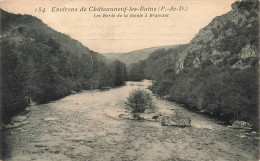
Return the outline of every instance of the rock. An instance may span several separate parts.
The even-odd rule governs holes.
[[[158,119],[158,117],[160,116],[156,115],[151,118],[153,119]]]
[[[246,138],[248,136],[243,135],[244,134],[238,135],[238,136],[242,138]]]
[[[117,116],[120,118],[121,118],[133,120],[145,120],[145,118],[140,116],[140,114],[138,113],[133,113],[131,114],[121,114]],[[148,116],[146,119],[149,120]]]
[[[59,120],[59,118],[57,117],[46,117],[48,118],[44,118],[43,120],[48,121],[52,121]]]
[[[44,147],[44,145],[40,144],[37,144],[33,146],[37,147]]]
[[[71,94],[76,94],[78,93],[73,90],[71,90]]]
[[[139,115],[139,120],[143,120],[150,121],[154,122],[158,120],[154,119],[152,119],[152,115],[144,113]]]
[[[235,129],[251,129],[252,125],[250,123],[243,121],[235,121],[232,125],[231,127]]]
[[[195,67],[199,67],[200,63],[200,59],[196,57],[193,61],[193,66]]]
[[[207,111],[203,109],[203,110],[198,111],[201,113],[208,113],[208,111]]]
[[[240,55],[242,59],[243,58],[253,57],[257,56],[257,49],[255,47],[250,45],[251,44],[247,44],[241,51]]]
[[[9,129],[10,128],[15,128],[19,127],[23,125],[29,124],[29,122],[28,121],[24,121],[22,122],[15,122],[11,124],[4,125],[4,127]]]
[[[169,95],[166,95],[162,97],[164,100],[171,100],[169,101],[173,100],[173,97]]]
[[[129,119],[133,120],[134,118],[132,115],[128,114],[120,114],[118,117],[120,118]]]
[[[38,107],[36,106],[29,106],[29,111],[37,111],[38,109]]]
[[[144,120],[144,118],[140,116],[141,115],[137,113],[133,113],[133,118],[139,120]]]
[[[170,115],[164,115],[160,117],[158,117],[157,121],[161,122],[162,125],[169,126],[187,127],[190,127],[191,125],[191,121],[190,117],[187,116],[183,114],[177,113]]]
[[[30,109],[31,108],[27,107],[26,106],[25,111],[30,111]]]
[[[15,122],[21,122],[26,120],[27,118],[27,116],[25,115],[21,115],[13,117],[12,121],[13,120]]]

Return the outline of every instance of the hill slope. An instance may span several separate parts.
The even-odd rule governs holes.
[[[204,28],[193,38],[189,44],[183,45],[171,50],[158,50],[153,53],[146,59],[134,65],[130,71],[130,78],[134,80],[149,78],[156,80],[152,88],[153,92],[163,96],[167,95],[167,97],[175,101],[184,103],[190,107],[206,112],[212,113],[218,116],[223,116],[228,120],[243,120],[258,123],[257,119],[258,109],[258,76],[257,72],[258,68],[259,42],[259,24],[258,20],[259,2],[255,0],[244,1],[232,3],[232,10],[229,12],[212,20],[212,22]]]
[[[126,53],[109,53],[103,54],[104,56],[110,60],[115,60],[117,59],[128,65],[133,64],[131,63],[136,63],[147,58],[148,58],[149,55],[156,50],[161,49],[167,49],[175,47],[177,45],[167,45],[169,46],[164,46],[148,48],[134,51]]]
[[[72,39],[68,36],[58,32],[52,29],[35,17],[28,15],[18,15],[9,13],[0,9],[1,21],[1,33],[0,37],[1,55],[1,103],[1,108],[2,116],[8,116],[13,114],[27,106],[31,101],[43,103],[63,97],[71,93],[72,90],[77,91],[84,89],[100,88],[109,86],[120,85],[126,78],[125,64],[118,61],[108,64],[104,56],[88,49],[76,40]]]

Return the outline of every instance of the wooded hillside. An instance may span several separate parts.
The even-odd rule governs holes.
[[[63,97],[75,91],[79,91],[85,89],[92,89],[117,86],[122,84],[126,77],[126,65],[118,61],[108,63],[102,55],[90,50],[79,42],[73,39],[68,36],[53,30],[38,19],[32,16],[26,15],[19,15],[13,14],[0,10],[2,31],[0,36],[1,56],[1,106],[2,116],[7,117],[14,114],[28,106],[30,100],[39,103],[43,103]]]
[[[190,108],[213,114],[228,121],[239,120],[249,121],[253,123],[257,126],[258,120],[259,91],[258,88],[259,36],[259,23],[258,18],[259,6],[259,2],[255,0],[243,1],[232,3],[232,10],[224,15],[215,18],[193,38],[189,44],[181,45],[169,50],[158,50],[154,52],[145,60],[133,65],[130,70],[129,75],[130,79],[135,80],[140,80],[146,78],[155,80],[152,87],[153,92],[162,96],[166,96],[169,99],[185,104]]]

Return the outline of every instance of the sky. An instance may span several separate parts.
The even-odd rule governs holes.
[[[0,0],[0,4],[1,8],[9,12],[18,14],[27,14],[35,16],[57,31],[64,33],[79,41],[85,46],[94,51],[102,53],[123,52],[127,52],[152,47],[188,43],[198,33],[200,29],[204,27],[212,21],[216,17],[231,11],[231,4],[236,0]],[[127,11],[93,11],[93,7],[114,8],[127,8]],[[77,11],[57,11],[57,8],[77,8]],[[152,15],[161,14],[168,15],[168,17],[150,17],[151,13]],[[103,14],[110,15],[112,14],[116,17],[103,17]],[[141,15],[144,17],[130,17],[131,13],[133,15]],[[86,10],[79,11],[83,6]],[[128,14],[128,18],[123,16]],[[135,8],[140,10],[134,11]],[[181,11],[175,9],[183,9]],[[41,13],[39,9],[41,6]],[[102,17],[95,17],[99,15]],[[120,15],[123,17],[118,17]]]

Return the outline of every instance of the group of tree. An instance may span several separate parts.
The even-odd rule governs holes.
[[[39,103],[44,103],[61,98],[69,94],[73,91],[111,87],[122,85],[127,78],[126,70],[126,66],[119,61],[109,62],[101,55],[90,50],[68,36],[57,32],[53,30],[34,17],[26,15],[15,15],[1,10],[1,17],[2,31],[0,40],[1,52],[1,101],[1,117],[6,118],[24,109],[29,104],[30,100]]]

